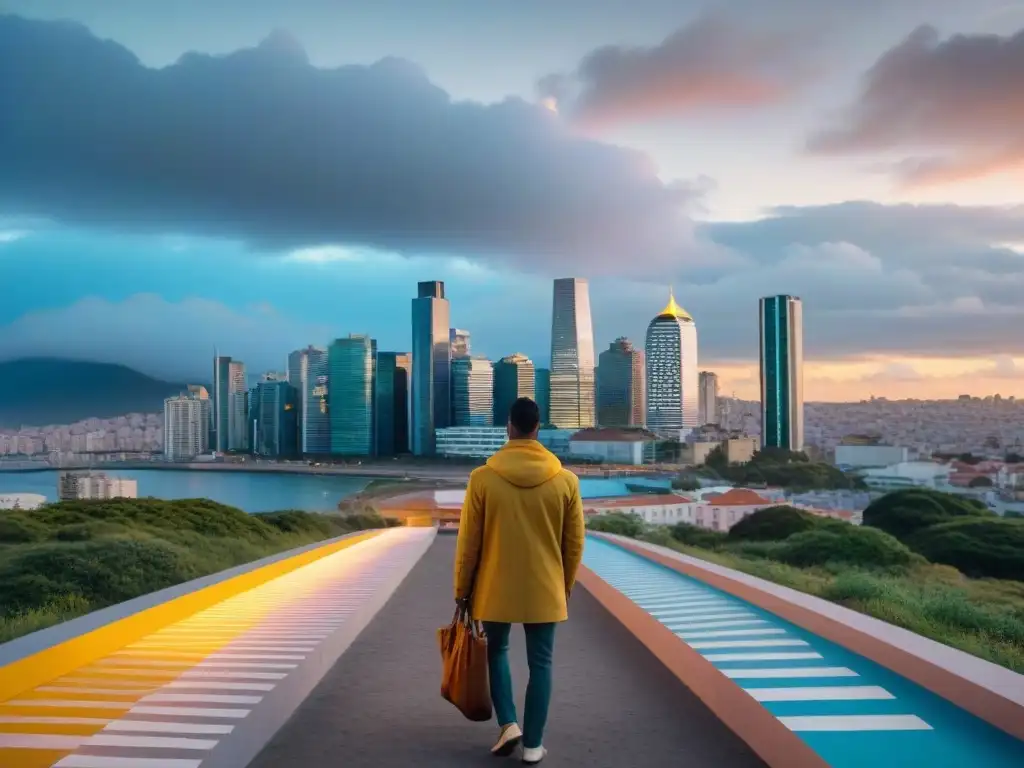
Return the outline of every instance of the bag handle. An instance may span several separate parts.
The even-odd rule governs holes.
[[[465,605],[457,604],[453,615],[452,624],[453,626],[459,623],[465,624],[475,638],[479,638],[484,636],[482,623],[472,619],[469,609],[469,599],[467,599]]]

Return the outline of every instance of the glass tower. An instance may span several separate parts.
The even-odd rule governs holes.
[[[409,448],[408,410],[409,388],[409,378],[411,370],[411,357],[408,353],[388,352],[377,353],[376,407],[377,456],[391,456],[408,452]]]
[[[647,427],[656,433],[679,438],[681,432],[699,426],[699,375],[697,353],[698,349],[697,330],[692,316],[678,305],[670,291],[669,303],[649,324],[646,337],[646,359]]]
[[[492,426],[494,422],[494,369],[492,363],[485,358],[459,358],[452,361],[452,426]]]
[[[597,424],[602,427],[639,427],[644,425],[646,418],[645,364],[643,351],[637,350],[629,339],[620,337],[601,353],[597,377],[598,381],[597,396]]]
[[[213,363],[214,367],[213,378],[213,400],[209,442],[212,450],[222,453],[228,451],[229,441],[229,386],[231,357],[215,355]]]
[[[412,300],[412,387],[410,417],[412,436],[412,450],[415,455],[432,455],[434,451],[435,429],[449,426],[451,409],[450,380],[451,344],[449,333],[450,305],[444,294],[444,283],[439,281],[418,282],[418,296]]]
[[[564,278],[554,280],[553,298],[550,385],[550,422],[558,428],[575,429],[595,426],[595,357],[588,282],[581,278]]]
[[[247,375],[245,365],[240,361],[231,360],[228,364],[227,375],[227,431],[228,435],[227,444],[227,449],[233,451],[247,451],[249,447],[248,406],[249,394],[247,383]]]
[[[306,389],[302,425],[303,453],[322,455],[331,453],[331,430],[329,410],[329,356],[327,348],[310,347],[307,351]]]
[[[449,333],[451,352],[451,357],[453,360],[459,358],[470,357],[471,341],[471,335],[469,331],[455,328],[450,328]]]
[[[311,405],[315,408],[316,404],[310,395],[310,363],[319,357],[326,355],[326,350],[310,345],[305,349],[293,351],[288,355],[287,378],[288,382],[295,388],[298,394],[297,441],[297,448],[300,453],[309,453],[308,417]]]
[[[328,348],[328,358],[330,438],[331,454],[347,456],[371,456],[375,454],[374,398],[376,384],[376,341],[364,335],[350,335],[349,337],[336,339]]]
[[[536,401],[540,410],[542,426],[550,424],[550,370],[546,368],[537,368],[535,374],[535,383],[534,388]]]
[[[761,387],[762,447],[780,448],[795,451],[803,450],[804,441],[802,376],[803,372],[802,303],[799,298],[786,295],[761,298],[759,309],[760,341],[760,379]]]
[[[299,391],[287,381],[267,380],[258,383],[254,390],[250,411],[250,417],[252,424],[252,452],[258,456],[277,457],[294,457],[298,450],[298,435]]]
[[[493,423],[498,426],[506,425],[512,404],[520,397],[528,397],[535,400],[540,405],[536,389],[537,372],[532,361],[521,352],[501,358],[494,366],[493,409]]]
[[[708,371],[701,371],[699,377],[699,421],[701,425],[719,423],[718,408],[718,378],[715,373]]]

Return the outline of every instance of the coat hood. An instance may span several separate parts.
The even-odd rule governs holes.
[[[511,484],[521,488],[531,488],[541,485],[556,476],[563,469],[559,459],[536,440],[522,439],[508,441],[504,446],[487,460],[486,465]]]

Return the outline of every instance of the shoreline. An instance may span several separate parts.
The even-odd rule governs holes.
[[[277,474],[320,475],[327,476],[332,475],[349,476],[376,479],[467,481],[473,467],[466,466],[452,467],[407,466],[397,467],[367,466],[327,466],[313,467],[305,465],[210,463],[167,464],[154,462],[129,462],[102,462],[89,466],[41,466],[10,468],[0,467],[0,474],[25,474],[58,471],[93,471],[100,472],[135,471],[194,472],[198,471]]]

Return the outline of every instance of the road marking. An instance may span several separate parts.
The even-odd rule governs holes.
[[[731,679],[769,679],[776,678],[781,679],[847,677],[859,677],[858,673],[845,667],[783,667],[779,668],[726,669],[718,670]]]
[[[114,757],[87,755],[69,755],[54,764],[53,768],[200,768],[201,760],[173,758],[148,758],[126,757]]]
[[[744,689],[747,693],[760,702],[807,701],[845,701],[868,700],[890,700],[896,697],[880,686],[827,686],[817,687],[809,686],[803,687],[769,688],[748,688]]]
[[[747,636],[774,635],[784,635],[786,631],[780,628],[766,628],[722,630],[703,631],[679,633],[684,640],[724,637]]]
[[[910,731],[933,730],[931,726],[916,715],[822,715],[820,716],[795,716],[778,718],[786,727],[795,732],[823,732],[878,731]]]
[[[737,648],[770,647],[776,647],[809,646],[806,641],[798,639],[778,638],[779,639],[751,640],[703,641],[690,643],[691,648],[698,650],[703,650]]]
[[[212,749],[218,744],[218,740],[160,736],[129,736],[113,734],[98,734],[86,740],[84,747],[116,747],[166,749],[196,750],[207,751]]]
[[[763,653],[704,654],[704,658],[712,662],[749,661],[782,661],[808,659],[822,659],[821,655],[816,652],[782,652],[778,653],[767,652]]]
[[[144,697],[140,702],[145,704],[156,703],[184,703],[250,705],[258,704],[264,698],[260,696],[226,695],[194,693],[177,694],[173,693],[157,693]]]
[[[726,627],[742,626],[752,624],[768,624],[764,619],[744,619],[720,621],[701,621],[677,623],[678,622],[666,623],[666,627],[675,632],[688,629],[714,629]]]
[[[234,730],[234,726],[230,725],[190,723],[138,720],[116,720],[106,724],[104,731],[127,732],[169,733],[203,735],[228,735]]]
[[[259,691],[268,692],[274,689],[275,685],[271,683],[239,682],[209,681],[198,681],[194,680],[186,681],[177,680],[165,685],[165,689],[205,689],[251,691]]]
[[[222,708],[205,708],[143,705],[133,707],[128,711],[132,714],[138,714],[156,716],[184,716],[201,718],[206,717],[232,719],[243,719],[252,711],[248,709]]]
[[[19,749],[62,750],[76,749],[89,738],[82,736],[39,734],[0,733],[0,748]]]

